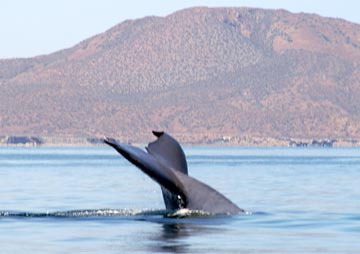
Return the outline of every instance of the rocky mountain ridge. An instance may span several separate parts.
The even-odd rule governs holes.
[[[0,60],[0,135],[68,136],[115,136],[130,142],[142,142],[151,139],[150,130],[155,129],[166,130],[183,141],[204,143],[224,137],[252,137],[340,139],[360,139],[360,31],[360,25],[339,19],[327,18],[312,14],[295,14],[282,10],[268,10],[248,8],[189,8],[164,17],[150,17],[122,22],[105,32],[83,41],[73,47],[47,55],[26,59],[10,59]]]

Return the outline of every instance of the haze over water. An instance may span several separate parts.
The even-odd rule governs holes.
[[[359,237],[360,233],[360,149],[352,149],[228,148],[185,148],[189,165],[189,174],[220,191],[242,208],[250,212],[246,215],[228,216],[211,216],[199,214],[189,214],[186,218],[168,217],[164,207],[159,186],[110,148],[10,148],[2,147],[0,153],[0,253],[125,253],[174,252],[187,253],[358,253],[360,249]]]

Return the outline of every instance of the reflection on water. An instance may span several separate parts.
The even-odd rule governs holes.
[[[162,229],[157,236],[154,236],[153,243],[148,246],[150,252],[163,252],[182,253],[186,253],[189,248],[189,243],[187,243],[185,238],[187,238],[193,234],[199,232],[194,230],[194,225],[191,225],[179,223],[166,223],[162,225]]]

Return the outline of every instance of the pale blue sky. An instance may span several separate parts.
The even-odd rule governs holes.
[[[360,23],[360,0],[344,0],[340,1],[324,0],[236,0],[153,0],[128,0],[124,1],[116,0],[20,0],[0,0],[0,58],[27,57],[50,53],[61,49],[70,47],[87,38],[104,31],[117,24],[127,19],[134,19],[151,15],[164,16],[181,9],[196,6],[244,6],[277,9],[281,8],[294,12],[316,13],[327,17],[339,17],[353,22]]]

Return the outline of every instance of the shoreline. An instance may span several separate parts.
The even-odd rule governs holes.
[[[200,146],[247,147],[330,147],[328,148],[337,147],[360,147],[360,140],[352,138],[337,138],[332,139],[312,138],[285,138],[263,137],[251,137],[247,136],[241,137],[234,137],[225,136],[217,138],[209,139],[199,138],[198,140],[188,139],[184,137],[179,139],[180,143],[185,146]],[[29,136],[0,136],[0,147],[88,147],[105,146],[102,141],[102,138],[94,137],[72,137],[68,136],[58,137],[53,136],[51,137]],[[126,142],[126,139],[119,138],[119,140],[124,140],[124,143],[136,144],[146,144],[149,142],[140,141]]]

